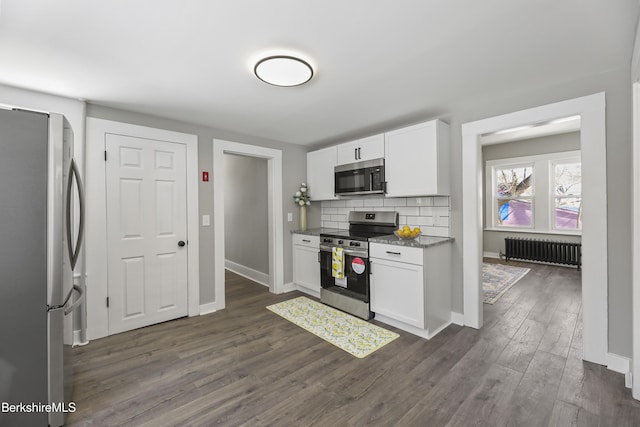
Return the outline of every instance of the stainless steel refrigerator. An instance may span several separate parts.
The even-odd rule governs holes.
[[[0,109],[0,426],[63,426],[68,411],[74,410],[71,395],[72,368],[70,357],[73,334],[73,315],[84,299],[83,288],[73,285],[73,271],[80,252],[84,219],[82,183],[73,156],[73,132],[63,116],[20,110]],[[74,222],[74,211],[80,216]]]

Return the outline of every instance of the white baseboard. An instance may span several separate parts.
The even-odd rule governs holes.
[[[461,313],[455,312],[451,312],[451,323],[461,326],[464,326],[464,315]]]
[[[611,353],[607,353],[606,357],[607,367],[608,369],[625,375],[625,385],[627,388],[631,388],[631,359]]]
[[[451,322],[447,322],[437,329],[433,331],[430,331],[416,327],[380,314],[376,312],[374,319],[382,323],[392,326],[410,333],[414,335],[419,336],[426,339],[430,339],[443,330],[451,324]]]
[[[310,289],[306,287],[299,285],[295,284],[295,289],[306,294],[314,297],[320,299],[321,295],[319,290]]]
[[[82,341],[81,334],[81,330],[74,330],[73,333],[73,347],[88,345],[89,341]]]
[[[265,273],[256,270],[242,265],[229,260],[225,260],[225,268],[239,275],[249,279],[253,281],[263,285],[269,287],[269,275]]]
[[[283,286],[283,293],[291,292],[292,291],[296,290],[296,285],[292,282],[288,282],[290,283],[285,283]]]
[[[483,255],[483,257],[487,258],[491,258],[500,259],[500,257],[499,253],[489,252],[484,252]]]
[[[212,313],[218,311],[218,304],[215,302],[210,303],[201,304],[200,307],[200,315],[204,315]]]
[[[427,339],[429,339],[428,331],[414,326],[410,325],[404,323],[380,314],[376,312],[374,319],[375,320],[380,322],[397,328],[421,337]]]

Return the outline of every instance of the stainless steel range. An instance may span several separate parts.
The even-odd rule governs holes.
[[[350,211],[349,216],[349,230],[320,234],[321,302],[364,319],[370,319],[375,315],[370,311],[369,302],[370,292],[369,238],[392,234],[398,226],[398,212],[368,212]],[[337,274],[333,267],[332,257],[334,253],[342,255],[341,262],[342,278]],[[333,248],[342,248],[338,252]]]

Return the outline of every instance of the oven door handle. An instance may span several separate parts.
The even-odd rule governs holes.
[[[352,249],[343,248],[343,253],[346,255],[357,256],[363,258],[368,258],[368,254],[366,251],[350,250]],[[321,245],[320,247],[320,251],[323,252],[332,252],[332,248],[331,246],[327,246]]]

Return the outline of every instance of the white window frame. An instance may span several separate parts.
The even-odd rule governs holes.
[[[555,229],[555,192],[554,183],[555,179],[554,170],[555,164],[570,163],[581,163],[581,151],[566,151],[568,152],[551,153],[539,155],[490,160],[485,162],[485,191],[486,205],[485,210],[486,217],[485,231],[500,231],[581,236],[582,230]],[[497,216],[497,196],[495,192],[496,187],[495,170],[527,166],[533,165],[532,223],[532,227],[512,227],[500,225]]]
[[[498,163],[491,166],[491,168],[487,167],[491,174],[491,180],[492,180],[490,189],[492,198],[491,216],[487,216],[487,218],[492,218],[492,226],[501,230],[515,230],[528,231],[535,228],[536,183],[536,176],[537,170],[534,162],[509,162],[507,163]],[[532,219],[531,226],[526,226],[518,227],[501,225],[497,214],[498,202],[499,197],[497,195],[495,191],[497,187],[496,170],[501,169],[507,169],[526,168],[530,166],[533,173],[533,181],[531,185],[532,195],[530,196],[516,197],[501,197],[502,199],[517,200],[526,199],[531,200],[532,212]],[[489,177],[487,177],[487,181],[489,181]]]

